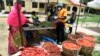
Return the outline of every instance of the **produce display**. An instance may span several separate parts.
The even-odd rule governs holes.
[[[50,56],[48,52],[42,48],[34,47],[30,47],[26,48],[22,51],[20,56]]]
[[[51,26],[51,22],[45,21],[43,22],[41,22],[40,26],[45,27],[50,27]]]
[[[44,47],[45,51],[46,49],[49,54],[50,52],[50,56],[60,56],[61,55],[61,51],[60,48],[56,45],[50,42],[45,42],[43,45],[43,49]]]
[[[87,36],[89,35],[83,37],[83,38],[90,41],[94,41],[95,43],[96,39],[92,36]]]
[[[67,42],[65,42],[61,45],[65,48],[71,50],[79,50],[80,48],[80,46],[73,43]]]
[[[41,22],[37,25],[33,25],[35,24],[29,26],[29,28],[33,28],[40,27],[38,28],[43,27],[50,27],[51,26],[51,22],[45,21]]]
[[[94,43],[89,41],[85,39],[79,39],[77,42],[78,44],[84,46],[89,47],[93,47],[94,45]]]
[[[91,56],[92,53],[94,48],[96,39],[92,36],[88,35],[84,33],[77,33],[75,34],[68,34],[67,38],[68,36],[68,39],[66,41],[62,42],[62,43],[59,48],[58,45],[54,44],[51,42],[43,42],[42,45],[39,46],[42,48],[36,47],[28,47],[23,49],[23,52],[22,50],[20,56],[62,56],[64,54],[66,56],[78,56],[79,54],[82,55],[87,56]],[[47,33],[46,31],[45,33]]]
[[[67,56],[77,56],[78,55],[81,48],[81,46],[77,44],[73,43],[75,42],[69,41],[64,41],[62,44],[63,53]]]
[[[92,53],[95,45],[95,43],[90,41],[83,38],[84,39],[79,39],[77,42],[78,44],[82,46],[80,52],[80,54],[87,56],[91,56]]]

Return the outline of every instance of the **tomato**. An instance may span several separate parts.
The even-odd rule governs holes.
[[[61,53],[61,52],[60,48],[56,45],[50,42],[45,42],[43,46],[43,48],[47,50],[48,53],[49,51],[50,55],[51,56],[55,56],[55,54],[60,55]]]
[[[46,52],[43,48],[31,47],[27,47],[29,48],[24,48],[24,50],[22,51],[20,56],[50,56],[48,52]]]
[[[76,44],[69,42],[67,42],[67,41],[63,43],[62,46],[67,49],[72,50],[76,50],[80,49],[80,46]]]
[[[78,44],[84,46],[89,47],[93,47],[94,45],[94,43],[88,40],[84,39],[79,39],[78,42]]]
[[[90,41],[96,41],[96,39],[92,36],[84,36],[83,38]]]

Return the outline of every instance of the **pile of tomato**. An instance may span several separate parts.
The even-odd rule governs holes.
[[[43,46],[44,49],[48,51],[47,52],[51,55],[49,56],[60,56],[61,52],[61,49],[56,45],[50,42],[45,42]]]
[[[65,41],[66,42],[63,42],[62,46],[67,49],[72,50],[78,50],[82,47],[80,45],[73,43]]]
[[[21,50],[21,55],[19,56],[50,56],[48,52],[45,52],[47,51],[42,48],[34,47],[27,47],[29,48],[24,48],[22,52]]]
[[[89,47],[93,47],[95,44],[92,42],[88,40],[84,39],[79,39],[77,42],[78,44],[84,46]]]
[[[94,41],[95,43],[96,39],[92,36],[87,36],[89,35],[83,37],[83,38],[90,41]]]

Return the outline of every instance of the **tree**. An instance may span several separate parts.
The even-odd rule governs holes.
[[[0,0],[0,12],[3,8],[4,10],[3,1],[4,0]]]
[[[87,2],[93,1],[91,0],[81,0],[83,4],[87,4]]]

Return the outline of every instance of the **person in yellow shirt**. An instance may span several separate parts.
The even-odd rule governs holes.
[[[56,29],[57,38],[57,42],[58,44],[64,41],[65,40],[64,35],[65,37],[65,30],[64,32],[65,28],[65,20],[67,16],[67,9],[64,9],[62,3],[59,3],[57,6],[58,10],[57,14],[57,18]]]

